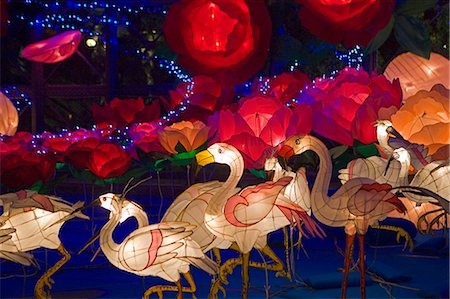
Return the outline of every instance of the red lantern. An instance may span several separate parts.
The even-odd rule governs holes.
[[[25,47],[22,51],[22,56],[27,59],[37,62],[48,63],[54,63],[62,61],[68,58],[75,53],[77,49],[81,39],[81,32],[77,30],[73,30],[71,31],[67,31],[52,37],[29,45]]]
[[[303,26],[308,29],[311,33],[326,41],[334,43],[342,43],[347,47],[352,47],[356,45],[366,46],[370,41],[380,30],[386,26],[391,18],[395,4],[395,0],[295,0],[303,5],[300,10],[300,20]]]
[[[260,0],[247,1],[241,0],[182,0],[172,5],[164,25],[164,32],[165,38],[170,47],[179,55],[178,62],[189,71],[195,74],[215,75],[222,81],[234,84],[243,82],[256,73],[262,66],[266,59],[268,53],[271,33],[271,20],[264,2]]]

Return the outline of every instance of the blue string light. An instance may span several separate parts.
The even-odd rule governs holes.
[[[2,87],[2,93],[6,95],[10,101],[14,104],[15,107],[19,112],[31,106],[33,104],[32,103],[28,96],[23,92],[15,86],[10,86],[6,87]]]

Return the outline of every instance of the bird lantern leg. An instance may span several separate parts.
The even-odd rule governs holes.
[[[286,275],[285,277],[292,281],[291,274],[291,263],[289,255],[289,238],[288,234],[287,227],[283,227],[282,230],[283,230],[284,240],[285,251],[286,263]]]
[[[242,258],[242,297],[243,299],[247,299],[248,298],[249,280],[249,264],[250,252],[246,252],[248,253],[243,253],[241,254]]]
[[[285,277],[291,280],[290,271],[285,271],[283,262],[281,260],[273,251],[267,244],[265,247],[261,249],[261,252],[268,257],[275,263],[269,264],[258,262],[253,261],[249,260],[249,266],[254,268],[265,269],[271,271],[276,271],[276,277]],[[239,248],[237,244],[233,243],[229,248],[241,253]],[[233,263],[235,267],[243,262],[241,260],[240,263]],[[234,268],[227,272],[231,274]],[[287,230],[286,232],[286,238],[287,236]]]
[[[346,247],[345,252],[344,267],[344,271],[342,285],[341,298],[344,299],[346,298],[346,293],[348,278],[349,271],[350,267],[350,263],[352,248],[354,241],[355,235],[353,234],[346,234]]]
[[[143,295],[143,299],[148,299],[152,293],[157,293],[159,298],[160,299],[164,298],[163,297],[163,292],[166,291],[173,291],[177,292],[177,299],[182,299],[183,297],[183,293],[191,293],[193,294],[193,298],[195,298],[194,294],[196,290],[197,289],[194,281],[189,271],[183,275],[184,276],[189,284],[189,287],[182,287],[181,280],[176,281],[176,286],[172,286],[162,285],[154,286],[147,289]]]
[[[364,235],[362,234],[358,234],[359,248],[359,265],[360,277],[360,281],[361,299],[365,299],[366,297],[366,286],[365,281],[366,283],[365,276],[366,269],[365,265],[365,261],[364,240]]]
[[[69,260],[71,256],[63,246],[61,243],[57,249],[59,253],[64,256],[53,266],[45,272],[42,276],[37,282],[35,286],[34,293],[35,297],[39,299],[44,298],[51,298],[49,289],[51,289],[53,281],[51,277],[58,270]],[[47,286],[47,290],[43,289]]]
[[[402,228],[388,225],[372,225],[371,227],[373,228],[397,232],[396,238],[397,242],[400,242],[400,237],[406,238],[405,239],[405,243],[404,248],[405,250],[408,245],[411,253],[412,249],[413,251],[414,245],[413,240],[408,232]]]
[[[220,289],[225,297],[227,295],[226,294],[225,290],[222,285],[222,283],[224,284],[228,284],[227,277],[227,275],[232,273],[235,267],[242,264],[242,260],[241,256],[237,258],[231,258],[221,265],[219,271],[219,277],[212,285],[210,291],[209,298],[217,298],[217,294]]]
[[[216,263],[219,265],[221,265],[221,260],[222,262],[221,258],[220,249],[216,248],[214,248],[212,249],[215,259],[216,259]]]
[[[291,280],[290,270],[288,267],[288,271],[285,271],[283,262],[281,260],[273,251],[267,244],[264,248],[260,251],[275,262],[272,264],[267,265],[263,263],[254,262],[250,261],[250,265],[251,267],[262,268],[266,268],[267,270],[276,271],[276,277],[281,277],[279,276],[285,277]],[[288,255],[287,258],[286,263],[289,264]]]

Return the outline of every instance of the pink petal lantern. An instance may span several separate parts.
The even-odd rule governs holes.
[[[25,47],[22,51],[22,56],[27,59],[32,61],[46,63],[54,63],[62,61],[70,57],[76,51],[81,40],[81,32],[77,30],[73,30],[71,31],[67,31],[49,38],[29,45]]]
[[[448,90],[449,86],[449,60],[441,55],[436,53],[430,53],[430,59],[428,59],[418,56],[410,52],[408,52],[397,56],[389,63],[384,72],[384,75],[391,81],[396,78],[400,78],[400,84],[403,91],[403,98],[405,99],[414,95],[421,90],[430,90],[435,84],[443,84]]]

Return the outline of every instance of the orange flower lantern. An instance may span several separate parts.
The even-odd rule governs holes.
[[[182,122],[175,123],[170,126],[165,127],[162,131],[158,132],[160,142],[164,149],[168,152],[173,154],[177,154],[181,152],[179,144],[188,152],[195,150],[206,142],[208,137],[208,133],[210,128],[200,121],[191,122],[189,121],[180,121]]]
[[[68,58],[73,55],[76,51],[81,40],[81,32],[77,30],[71,30],[57,35],[52,37],[29,45],[25,47],[22,51],[22,56],[27,59],[32,61],[46,63],[54,63],[62,61]]]
[[[4,94],[0,92],[0,134],[6,135],[13,136],[17,130],[19,120],[18,113],[16,109],[9,99]]]
[[[235,84],[243,82],[253,75],[261,68],[265,61],[268,53],[271,34],[271,20],[264,1],[259,0],[180,0],[171,6],[164,25],[164,36],[169,46],[179,55],[178,62],[187,70],[193,74],[216,75],[224,81]]]
[[[449,88],[449,60],[446,58],[436,53],[430,53],[430,59],[428,59],[418,56],[410,52],[406,52],[396,57],[389,63],[384,72],[384,75],[391,81],[396,78],[400,78],[400,82],[403,92],[403,98],[407,98],[414,95],[421,90],[430,90],[435,84],[442,84],[447,88]]]
[[[391,118],[393,125],[400,134],[408,141],[424,145],[429,149],[428,153],[433,156],[433,159],[444,159],[448,158],[448,146],[450,143],[450,127],[449,90],[440,85],[436,85],[429,91],[422,90],[413,96],[406,99],[404,104]]]

